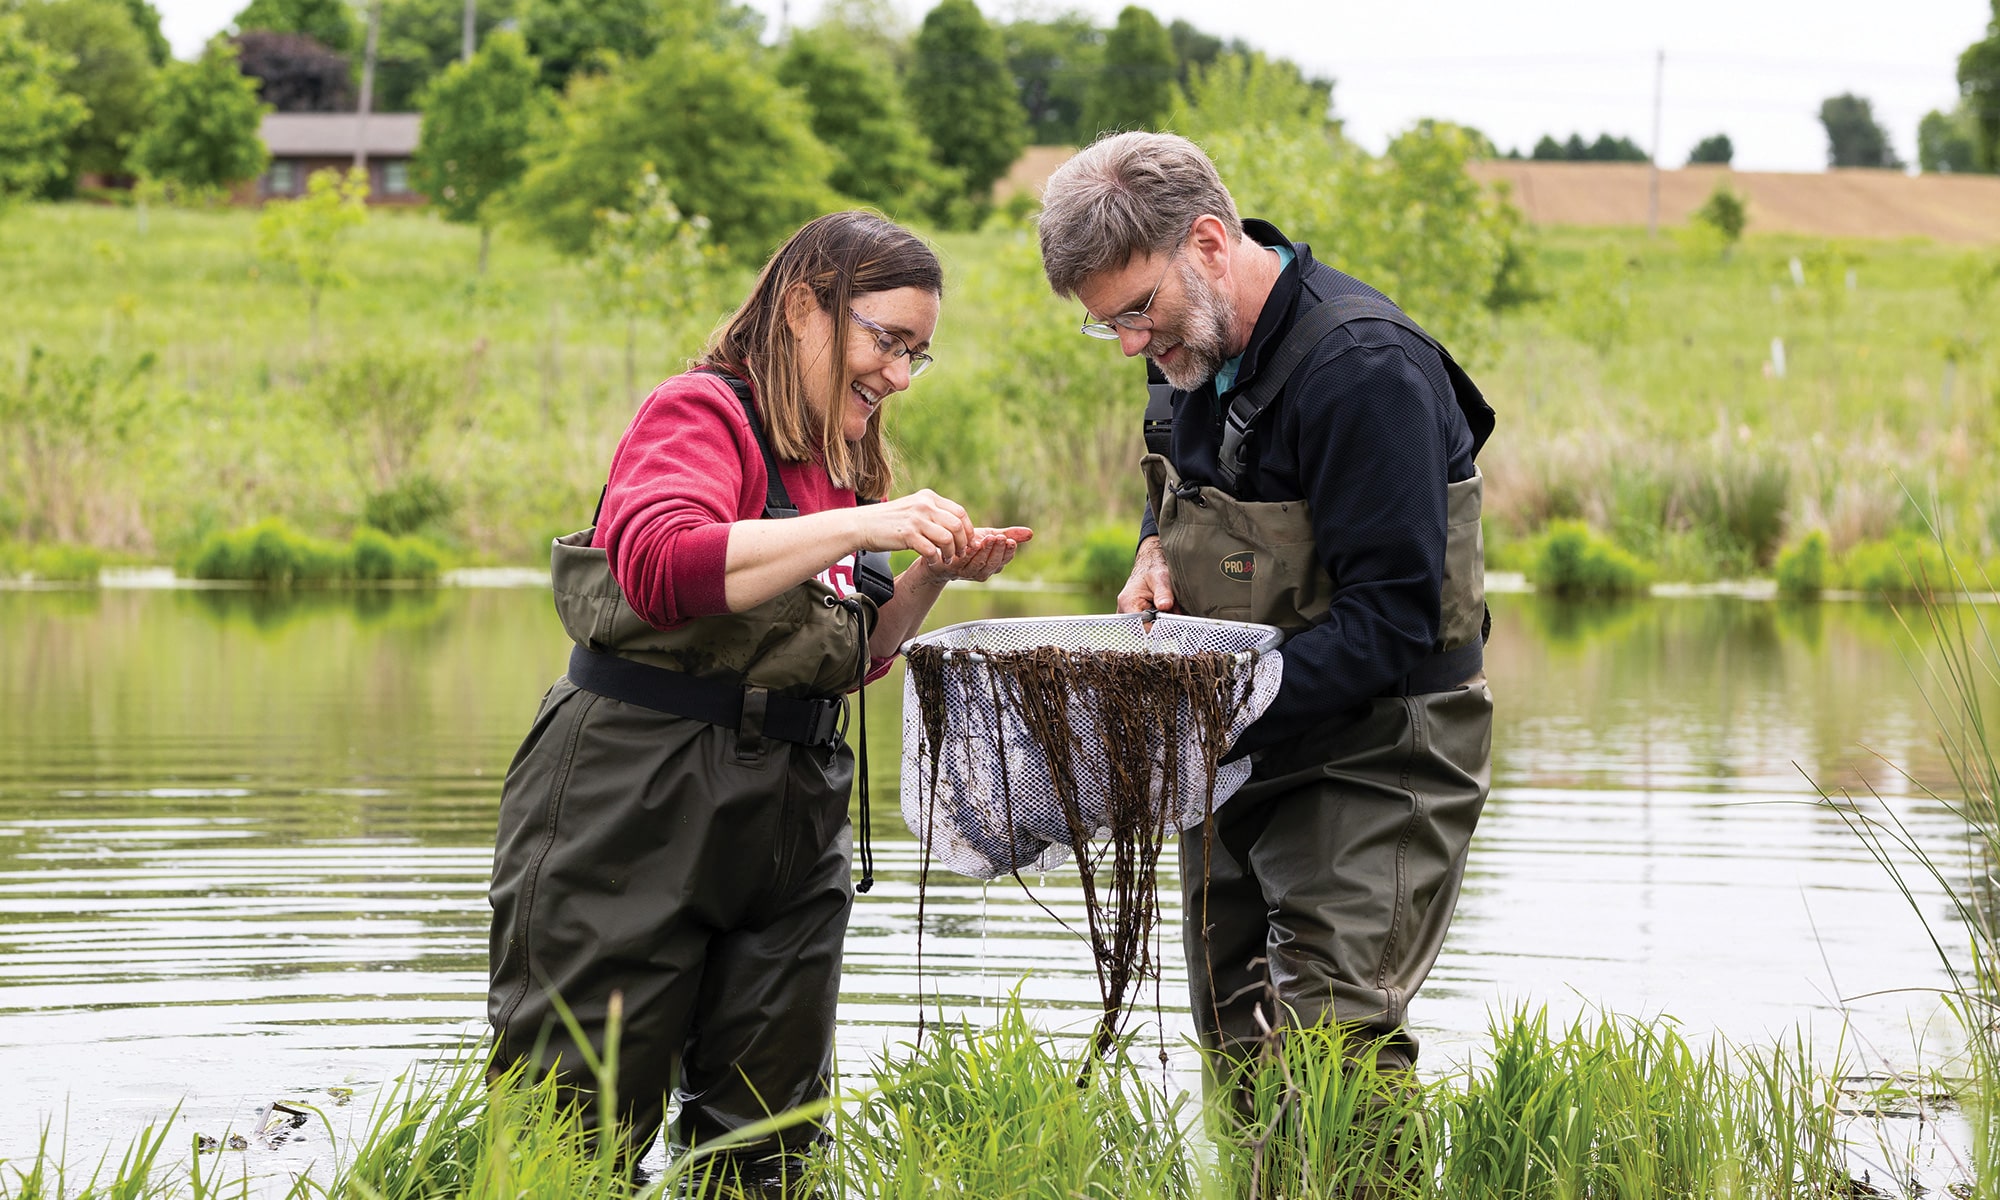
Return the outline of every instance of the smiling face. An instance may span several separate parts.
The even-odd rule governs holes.
[[[1138,310],[1157,279],[1158,288],[1144,314],[1153,322],[1149,330],[1132,330],[1116,326],[1121,347],[1127,357],[1142,354],[1158,365],[1171,385],[1186,392],[1202,385],[1236,351],[1229,348],[1237,318],[1233,301],[1210,281],[1196,262],[1170,252],[1135,257],[1122,268],[1089,279],[1076,293],[1093,320]]]
[[[796,290],[788,300],[786,317],[797,340],[805,397],[817,410],[838,421],[845,441],[858,444],[887,397],[910,386],[910,358],[897,352],[903,348],[919,353],[927,351],[939,320],[940,300],[936,293],[911,286],[884,291],[856,294],[851,304],[853,314],[887,331],[895,340],[888,354],[880,348],[884,338],[844,313],[832,315],[818,305],[808,290]],[[838,385],[833,368],[833,354],[841,354],[845,368],[839,373],[849,381],[836,401],[831,394]]]

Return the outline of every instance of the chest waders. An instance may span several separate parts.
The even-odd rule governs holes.
[[[1216,816],[1212,835],[1193,829],[1182,840],[1185,937],[1193,1016],[1205,1047],[1235,1057],[1253,1050],[1269,1028],[1337,1021],[1373,1047],[1383,1069],[1413,1066],[1418,1042],[1404,1026],[1406,1006],[1436,960],[1456,902],[1470,839],[1490,783],[1491,696],[1483,674],[1483,642],[1490,623],[1484,603],[1480,473],[1447,486],[1447,531],[1439,639],[1430,656],[1359,714],[1337,714],[1293,745],[1255,753],[1251,779]],[[1319,561],[1308,504],[1301,500],[1249,502],[1220,487],[1184,483],[1167,458],[1171,390],[1155,384],[1147,421],[1148,452],[1142,463],[1178,610],[1191,615],[1269,623],[1294,636],[1323,620],[1340,585]],[[1350,319],[1388,319],[1436,344],[1393,307],[1371,299],[1340,297],[1303,314],[1227,415],[1220,460],[1224,479],[1236,484],[1260,415],[1319,341]],[[1491,409],[1439,346],[1479,448],[1492,425]]]
[[[500,1068],[523,1058],[574,1083],[593,1129],[605,1121],[582,1053],[552,998],[567,1006],[595,1054],[602,1052],[615,997],[619,997],[618,1113],[635,1162],[660,1128],[667,1090],[678,1089],[680,1140],[691,1145],[826,1095],[829,1083],[840,956],[853,893],[847,807],[856,764],[843,736],[842,694],[861,685],[867,669],[867,635],[884,593],[844,600],[813,579],[745,612],[700,617],[672,630],[655,629],[631,608],[587,529],[555,541],[552,574],[557,613],[575,644],[569,673],[550,688],[505,780],[490,897],[493,909],[488,1010]],[[770,482],[765,517],[795,516],[747,390],[732,380],[762,447]],[[808,1124],[741,1150],[749,1156],[795,1152],[819,1134]]]

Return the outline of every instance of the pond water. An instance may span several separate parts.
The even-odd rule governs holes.
[[[0,1111],[0,1158],[31,1150],[43,1126],[89,1160],[179,1104],[183,1123],[210,1135],[250,1126],[264,1103],[371,1095],[419,1058],[441,1054],[482,1029],[491,837],[501,775],[567,648],[544,593],[525,589],[280,597],[233,591],[0,592],[0,1073],[12,1102]],[[1413,1012],[1432,1069],[1477,1052],[1489,1019],[1517,1003],[1678,1019],[1689,1030],[1763,1043],[1802,1027],[1867,1070],[1905,1067],[1949,1042],[1934,991],[1946,978],[1912,905],[1810,781],[1879,801],[1947,855],[1964,831],[1918,784],[1949,785],[1917,675],[1927,658],[1886,609],[1858,604],[1799,607],[1715,596],[1585,607],[1499,595],[1487,665],[1497,699],[1494,784],[1449,945]],[[899,676],[869,689],[879,883],[855,908],[843,985],[842,1050],[849,1070],[912,1032],[920,1005],[977,1018],[1016,989],[1050,1026],[1086,1029],[1097,999],[1087,951],[1008,881],[985,886],[932,875],[917,974],[917,858],[896,810]],[[951,593],[932,622],[1093,609],[1088,596],[965,588]],[[1185,1078],[1182,958],[1171,926],[1159,1003],[1177,1074]],[[1077,911],[1060,871],[1031,884],[1058,914]],[[1940,930],[1953,919],[1936,887],[1917,887],[1916,903]]]

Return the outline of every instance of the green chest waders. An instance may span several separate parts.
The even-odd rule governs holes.
[[[873,599],[839,600],[826,585],[809,580],[748,611],[697,618],[669,631],[652,627],[631,608],[587,529],[555,542],[552,572],[557,613],[575,643],[570,672],[550,689],[504,783],[491,896],[494,914],[488,1011],[501,1065],[525,1058],[575,1084],[593,1127],[605,1121],[581,1049],[558,1015],[558,996],[596,1052],[601,1054],[616,997],[619,1013],[618,1114],[631,1155],[641,1155],[659,1128],[668,1090],[678,1091],[680,1139],[706,1140],[827,1094],[840,955],[853,892],[847,806],[855,759],[844,741],[841,695],[863,681]],[[795,1150],[818,1135],[810,1124],[744,1149],[746,1154]],[[771,513],[789,510],[775,461],[766,451]]]
[[[1229,1054],[1243,1054],[1273,1027],[1335,1021],[1372,1042],[1384,1068],[1406,1068],[1416,1060],[1416,1040],[1404,1026],[1406,1004],[1437,958],[1456,900],[1471,836],[1490,785],[1491,696],[1482,671],[1486,617],[1480,523],[1482,477],[1475,474],[1447,487],[1447,535],[1439,641],[1398,685],[1359,714],[1332,714],[1321,731],[1253,755],[1252,779],[1217,814],[1213,838],[1196,829],[1182,836],[1185,941],[1193,1015],[1205,1046]],[[1191,615],[1269,623],[1295,636],[1323,620],[1339,588],[1316,554],[1310,510],[1303,501],[1246,502],[1217,487],[1187,484],[1167,460],[1156,403],[1148,454],[1142,463],[1178,610]],[[1290,337],[1252,385],[1267,405],[1305,349],[1340,323],[1324,315],[1304,340]],[[1240,471],[1243,434],[1255,429],[1255,412],[1223,447]],[[1372,305],[1345,316],[1383,316]]]

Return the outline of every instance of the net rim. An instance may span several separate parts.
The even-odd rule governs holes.
[[[904,653],[912,646],[932,646],[968,633],[993,628],[1015,628],[1059,622],[1067,625],[1138,626],[1145,622],[1142,613],[1111,614],[1056,615],[986,618],[957,623],[921,633],[903,644]],[[1266,624],[1198,617],[1162,612],[1153,617],[1154,624],[1167,622],[1166,628],[1183,627],[1241,630],[1254,629],[1263,631],[1257,644],[1242,647],[1234,653],[1266,653],[1278,649],[1284,640],[1282,629]],[[972,650],[965,653],[980,655],[982,651]]]

